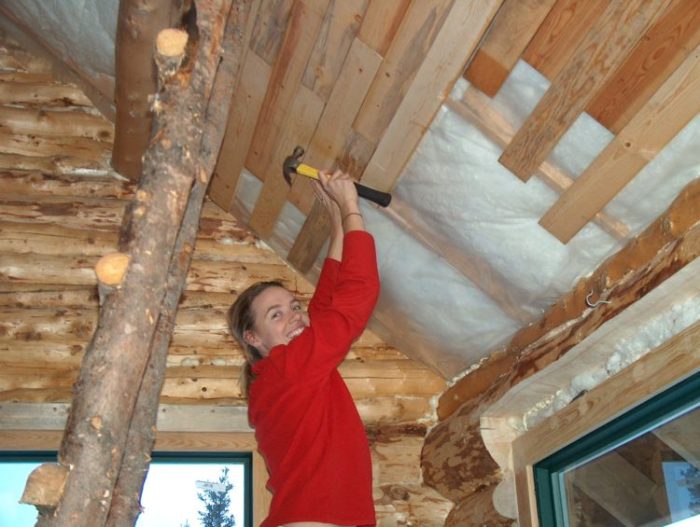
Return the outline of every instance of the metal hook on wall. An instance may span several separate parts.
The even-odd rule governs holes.
[[[611,304],[611,301],[605,300],[599,300],[595,303],[591,302],[591,298],[593,295],[593,291],[590,291],[588,295],[586,296],[585,300],[588,307],[594,308],[602,304]]]

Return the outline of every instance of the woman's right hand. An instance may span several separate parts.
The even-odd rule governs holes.
[[[359,207],[357,191],[353,180],[350,175],[339,170],[335,170],[332,174],[326,171],[319,172],[319,180],[323,189],[338,205],[342,216],[352,212],[359,212]]]

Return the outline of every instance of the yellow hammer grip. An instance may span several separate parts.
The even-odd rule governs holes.
[[[317,169],[305,164],[301,163],[296,167],[296,173],[313,179],[317,179],[319,178]]]

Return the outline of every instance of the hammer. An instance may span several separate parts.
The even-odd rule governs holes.
[[[300,146],[296,146],[291,156],[286,157],[283,163],[283,175],[288,184],[292,183],[291,175],[296,174],[319,180],[319,171],[311,166],[301,163],[301,158],[304,153],[304,149]],[[359,196],[373,202],[382,207],[387,207],[390,203],[392,198],[391,194],[373,189],[355,182],[358,195]]]

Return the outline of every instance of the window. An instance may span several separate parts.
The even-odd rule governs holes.
[[[155,452],[153,458],[142,496],[144,511],[139,517],[136,527],[152,527],[166,525],[177,527],[196,527],[203,525],[197,512],[205,510],[205,502],[228,502],[227,514],[233,516],[237,527],[252,527],[252,487],[251,483],[252,463],[250,454],[221,453]],[[56,461],[56,452],[1,452],[0,457],[0,525],[10,525],[14,527],[35,526],[36,510],[33,506],[18,503],[29,473],[41,463]]]
[[[650,527],[670,525],[700,525],[700,396],[700,372],[692,376],[539,462],[533,467],[540,526],[614,526],[630,525]]]

